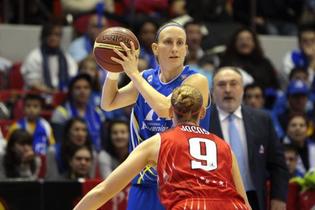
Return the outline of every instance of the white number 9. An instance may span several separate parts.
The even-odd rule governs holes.
[[[194,169],[202,169],[206,171],[208,171],[213,170],[217,168],[217,149],[216,144],[212,141],[208,139],[200,138],[193,138],[189,139],[190,152],[191,156],[198,160],[191,160],[191,168]],[[201,144],[204,143],[205,147],[205,154],[201,154]]]

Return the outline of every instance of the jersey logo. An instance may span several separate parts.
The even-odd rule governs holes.
[[[146,121],[151,121],[155,120],[156,121],[160,121],[160,119],[156,113],[155,113],[153,109],[151,109],[148,113],[145,118]]]
[[[151,76],[148,76],[147,80],[149,83],[152,82],[153,78],[153,75],[149,75]]]
[[[170,122],[166,121],[169,119],[162,119],[155,113],[153,109],[150,109],[142,123],[141,129],[143,130],[147,129],[148,131],[156,133],[165,131],[171,127],[171,120]]]

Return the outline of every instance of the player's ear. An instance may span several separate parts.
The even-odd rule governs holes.
[[[157,55],[157,47],[158,47],[157,43],[153,42],[155,43],[152,43],[151,47],[153,52],[156,57]]]
[[[199,118],[202,119],[205,117],[206,111],[205,107],[202,106],[200,109]]]

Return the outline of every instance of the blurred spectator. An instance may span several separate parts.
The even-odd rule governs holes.
[[[304,24],[302,23],[310,23],[315,21],[315,1],[313,0],[305,0],[304,6],[301,17],[300,22],[300,23]]]
[[[292,80],[289,84],[287,88],[286,95],[287,98],[284,103],[288,102],[281,108],[284,110],[281,110],[280,115],[278,112],[278,119],[280,123],[283,130],[287,127],[288,120],[290,115],[297,113],[302,114],[307,114],[307,108],[308,96],[310,92],[310,90],[306,83],[301,82],[303,81],[297,80]],[[309,116],[311,121],[312,114],[310,114]]]
[[[59,179],[61,175],[65,174],[69,169],[68,161],[70,158],[70,154],[74,147],[83,146],[87,147],[92,148],[92,142],[88,132],[87,124],[86,124],[85,120],[79,117],[73,117],[65,123],[63,131],[63,138],[56,145],[50,146],[47,155],[47,165],[49,166],[47,169],[47,174],[46,179],[52,180]],[[89,172],[92,178],[95,174],[95,170],[96,162],[93,162],[93,166]],[[96,153],[94,151],[92,156],[96,157]],[[97,158],[92,158],[95,160]]]
[[[194,20],[202,24],[201,30],[204,37],[202,45],[204,49],[215,49],[215,47],[220,46],[222,49],[229,38],[231,34],[238,26],[233,20],[232,15],[232,1],[228,0],[200,0],[197,2],[193,0],[183,0],[185,3],[185,9],[179,17],[175,18],[174,20],[184,25],[188,21]]]
[[[276,115],[278,115],[282,113],[286,110],[287,104],[287,97],[285,93],[281,90],[280,90],[276,92],[271,90],[267,90],[267,94],[274,97],[274,103],[269,106],[273,111]],[[309,87],[310,87],[310,84],[308,80],[308,71],[305,69],[301,67],[296,67],[294,68],[293,68],[289,75],[289,82],[293,81],[297,81],[299,80],[301,81]],[[309,101],[306,106],[308,111],[312,109],[313,107],[312,102],[310,97],[310,101]],[[287,86],[284,87],[287,88]]]
[[[297,169],[297,164],[299,156],[297,149],[294,145],[290,144],[285,144],[284,147],[284,154],[287,166],[289,171],[290,177],[290,178],[297,177],[304,177],[304,174]]]
[[[10,112],[7,106],[2,102],[0,102],[0,120],[2,119],[6,119],[10,118]]]
[[[3,153],[4,153],[4,151],[7,141],[5,140],[1,130],[1,127],[0,130],[0,154]]]
[[[298,37],[298,44],[299,48],[291,51],[286,54],[283,60],[283,73],[287,79],[291,71],[295,68],[302,68],[307,70],[308,71],[308,75],[309,85],[310,83],[311,85],[314,80],[315,60],[315,24],[311,23],[313,24],[306,24],[300,25],[298,34],[297,39]]]
[[[174,18],[182,16],[187,14],[186,7],[186,0],[169,0],[169,4],[168,17],[170,18]]]
[[[70,13],[74,15],[76,15],[85,14],[96,10],[96,7],[101,4],[103,7],[105,12],[106,11],[112,13],[116,10],[115,9],[114,0],[87,0],[89,1],[83,0],[61,0],[62,8],[65,14],[66,13]]]
[[[42,1],[34,0],[28,0],[26,5],[26,3],[25,2],[18,0],[12,0],[8,1],[4,1],[4,4],[7,4],[5,8],[8,8],[8,11],[6,11],[8,14],[9,23],[30,24],[38,24],[40,25],[45,23],[49,21],[49,20],[52,16],[53,5],[53,1],[49,0],[40,0]]]
[[[3,57],[0,57],[0,90],[3,89],[7,88],[7,82],[8,74],[12,66],[13,65],[11,61]]]
[[[267,88],[279,89],[279,84],[277,80],[277,75],[274,67],[268,58],[264,54],[257,36],[250,28],[242,27],[237,30],[231,38],[222,59],[221,66],[234,66],[238,67],[242,69],[252,76],[257,84],[261,86],[264,90]]]
[[[139,40],[141,48],[140,50],[139,61],[139,69],[140,71],[151,68],[155,68],[157,66],[157,62],[155,57],[153,53],[151,45],[155,40],[156,33],[159,26],[157,22],[152,19],[148,18],[146,18],[140,23],[139,28],[137,34],[137,36]]]
[[[90,76],[86,74],[79,74],[70,81],[69,88],[68,97],[66,101],[63,106],[58,106],[54,111],[51,120],[54,130],[57,131],[57,129],[61,130],[67,120],[73,117],[79,116],[85,119],[90,134],[92,139],[92,143],[95,149],[98,151],[101,149],[101,140],[100,135],[101,129],[101,125],[105,120],[104,114],[99,107],[92,106],[89,102],[91,96],[92,88],[92,82]],[[61,137],[60,133],[56,133],[56,137]]]
[[[289,81],[296,80],[300,80],[306,84],[308,84],[309,87],[310,85],[308,78],[308,71],[302,67],[296,67],[292,69],[289,74]]]
[[[21,67],[21,72],[23,76],[24,81],[28,89],[33,89],[49,93],[66,89],[69,81],[71,77],[77,73],[77,65],[73,59],[66,53],[63,52],[61,48],[62,26],[57,22],[49,22],[43,26],[41,33],[40,42],[40,47],[35,49],[28,55],[26,59],[23,63]]]
[[[259,109],[263,109],[264,107],[265,100],[264,98],[264,94],[262,88],[258,85],[254,83],[251,84],[247,85],[246,85],[244,89],[244,96],[243,103],[253,108]]]
[[[89,173],[92,167],[93,157],[91,148],[84,145],[72,148],[72,150],[70,150],[69,157],[67,161],[69,168],[67,172],[62,177],[68,180],[74,180],[76,181],[82,178],[87,179],[91,178]]]
[[[300,17],[302,11],[303,5],[304,0],[300,1],[298,0],[279,0],[275,1],[271,0],[257,0],[254,8],[255,12],[255,16],[253,18],[251,17],[252,1],[248,0],[233,0],[233,11],[234,19],[239,22],[245,25],[250,26],[254,24],[258,33],[266,34],[281,35],[296,35],[297,31],[296,25]]]
[[[187,39],[186,41],[188,46],[188,53],[185,60],[185,64],[191,65],[190,66],[194,69],[195,69],[200,73],[207,77],[209,86],[209,88],[211,87],[213,70],[219,66],[219,58],[217,55],[213,54],[205,54],[204,50],[203,50],[201,45],[203,37],[202,30],[202,26],[201,22],[196,21],[192,20],[190,20],[184,24],[184,28],[186,33]]]
[[[297,168],[300,172],[304,173],[307,171],[311,168],[315,167],[315,142],[311,139],[308,138],[307,133],[307,118],[302,114],[293,114],[289,117],[288,121],[288,125],[286,130],[287,136],[283,139],[283,143],[286,144],[291,144],[295,146],[298,152],[299,156],[297,162]]]
[[[34,152],[39,155],[45,155],[47,152],[48,146],[56,143],[54,138],[52,129],[48,121],[41,117],[40,115],[44,105],[44,100],[40,95],[36,94],[27,94],[24,99],[24,117],[16,122],[10,127],[8,136],[8,140],[15,129],[21,129],[26,131],[31,134],[33,138],[32,143]]]
[[[209,4],[207,4],[208,0],[203,1],[199,0],[197,5],[195,1],[192,5],[192,1],[184,0],[170,0],[169,3],[168,19],[172,19],[170,20],[183,25],[184,25],[189,22],[197,22],[201,24],[201,32],[204,36],[208,35],[208,30],[204,22],[206,20],[203,18],[200,19],[199,15],[203,16],[201,15],[212,13],[210,12],[209,11]],[[188,14],[186,9],[190,9],[190,13]],[[204,11],[208,11],[205,13],[201,13],[201,9]],[[198,8],[198,12],[196,14],[196,8]],[[199,6],[202,5],[202,8]]]
[[[244,87],[244,91],[243,104],[251,107],[256,109],[260,109],[265,111],[269,113],[269,114],[272,119],[273,125],[279,139],[284,137],[284,131],[281,126],[277,118],[277,116],[270,107],[267,107],[266,104],[270,100],[269,97],[266,97],[264,92],[262,88],[258,85],[256,83],[252,83],[250,84],[249,84]]]
[[[141,0],[134,1],[132,0],[123,0],[125,5],[126,5],[126,12],[130,12],[132,11],[136,13],[137,14],[144,15],[157,18],[161,18],[166,16],[168,9],[168,0],[153,0],[155,1]]]
[[[86,33],[72,41],[69,47],[69,52],[75,61],[79,63],[80,62],[86,57],[90,54],[92,53],[94,42],[98,34],[105,29],[107,23],[105,17],[94,14],[90,16],[88,24]]]
[[[129,125],[128,121],[118,120],[114,120],[109,122],[107,139],[104,141],[104,145],[103,149],[99,154],[99,164],[101,177],[104,179],[119,165],[126,159],[129,153],[128,151],[129,133]]]
[[[92,81],[93,86],[93,91],[100,91],[100,85],[99,72],[97,68],[97,64],[94,57],[91,55],[89,55],[86,57],[80,62],[79,67],[79,73],[82,74],[86,74],[90,76]]]
[[[231,6],[232,6],[230,1],[226,0],[201,0],[197,2],[193,0],[186,0],[186,8],[187,12],[191,17],[197,21],[210,22],[223,22],[230,21],[232,20],[231,13]]]
[[[9,60],[3,57],[0,57],[0,72],[7,71],[12,67],[12,61]]]
[[[93,56],[91,55],[89,55],[81,61],[79,65],[79,74],[86,74],[90,76],[92,81],[92,91],[90,101],[91,105],[95,106],[99,106],[101,98],[101,82],[99,76],[101,69],[100,72],[97,68],[97,64]]]
[[[186,32],[187,40],[186,40],[188,47],[188,54],[186,57],[186,63],[189,64],[197,64],[199,59],[205,54],[203,48],[202,50],[201,44],[203,36],[201,30],[201,25],[199,22],[195,21],[190,21],[186,23],[185,23],[184,27]]]
[[[12,134],[5,149],[5,153],[0,153],[0,179],[19,178],[34,180],[40,177],[40,169],[42,165],[41,157],[36,156],[32,148],[32,137],[26,130],[16,129]]]

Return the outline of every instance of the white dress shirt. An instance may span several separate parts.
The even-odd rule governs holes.
[[[243,118],[241,110],[241,106],[239,106],[235,111],[233,114],[235,116],[234,121],[235,119],[235,124],[239,133],[239,134],[243,149],[246,153],[245,158],[245,164],[246,164],[249,171],[249,163],[248,155],[247,142],[245,129],[244,125]],[[226,112],[221,109],[218,107],[217,106],[218,114],[219,118],[223,136],[223,139],[230,145],[229,131],[228,130],[229,126],[229,122],[228,117],[231,113]],[[250,190],[254,190],[252,189],[245,189],[246,191]],[[247,172],[250,174],[250,171]]]

